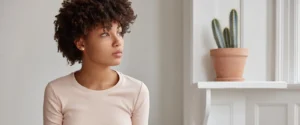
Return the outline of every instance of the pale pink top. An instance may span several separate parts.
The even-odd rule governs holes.
[[[138,80],[118,72],[120,78],[118,82],[114,87],[104,90],[92,90],[87,88],[83,86],[77,82],[74,76],[74,72],[54,80],[47,84],[45,90],[43,111],[43,115],[44,125],[148,125],[149,109],[149,92],[147,86],[142,82]]]

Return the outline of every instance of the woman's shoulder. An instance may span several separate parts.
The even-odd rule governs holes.
[[[144,82],[144,81],[141,80],[132,76],[125,74],[124,74],[120,72],[118,73],[120,73],[122,77],[122,81],[125,87],[126,86],[130,88],[135,88],[139,90],[146,91],[148,91],[148,87],[147,86]]]
[[[68,87],[72,81],[72,74],[74,73],[68,73],[70,74],[66,74],[55,78],[49,81],[46,85],[46,87],[50,88],[48,87],[50,87],[54,89],[60,89]]]

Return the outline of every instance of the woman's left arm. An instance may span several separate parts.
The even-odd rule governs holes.
[[[138,97],[135,104],[132,116],[132,125],[148,125],[149,113],[150,106],[149,91],[147,87],[144,83],[142,83]]]

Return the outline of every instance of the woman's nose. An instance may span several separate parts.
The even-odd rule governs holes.
[[[118,36],[117,35],[113,35],[113,46],[116,47],[120,46],[121,44],[122,39]]]

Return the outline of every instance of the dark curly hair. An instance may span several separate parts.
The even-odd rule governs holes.
[[[114,21],[118,22],[122,29],[121,35],[124,36],[125,33],[129,33],[129,25],[133,23],[137,16],[135,15],[133,10],[131,7],[131,2],[127,0],[71,0],[62,2],[62,6],[59,10],[59,14],[55,16],[57,18],[54,22],[55,27],[55,31],[54,38],[58,45],[58,52],[62,53],[63,57],[66,57],[69,64],[73,66],[76,62],[81,63],[82,61],[82,53],[75,45],[74,41],[79,38],[85,36],[92,30],[99,26],[103,26],[107,31],[111,28],[113,20]]]

